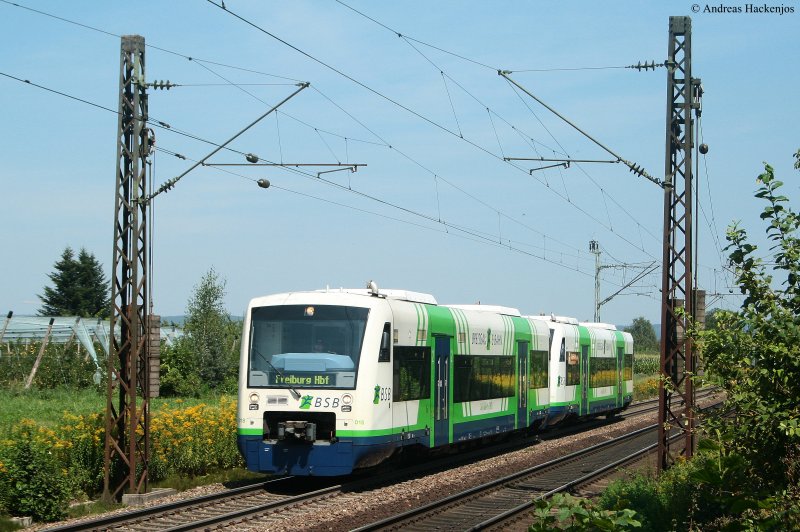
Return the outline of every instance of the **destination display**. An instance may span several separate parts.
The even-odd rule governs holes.
[[[278,386],[336,386],[336,374],[325,373],[293,372],[290,373],[284,372],[282,374],[270,373],[270,384]]]

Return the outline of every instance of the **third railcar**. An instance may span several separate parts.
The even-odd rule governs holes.
[[[632,399],[633,342],[631,336],[608,325],[579,323],[570,318],[522,316],[516,309],[483,305],[438,305],[432,295],[374,288],[286,293],[253,299],[245,315],[240,372],[238,420],[239,446],[249,470],[290,475],[345,475],[358,468],[375,465],[406,445],[434,448],[515,430],[542,428],[572,416],[612,414],[626,408]]]

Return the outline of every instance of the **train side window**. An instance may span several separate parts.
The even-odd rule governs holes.
[[[590,388],[596,388],[616,385],[617,381],[617,362],[616,358],[594,357],[589,358],[590,370]]]
[[[629,381],[633,379],[633,353],[624,353],[623,376],[623,380]]]
[[[580,384],[580,363],[579,365],[580,357],[578,352],[569,352],[567,355],[567,367],[566,384],[567,386],[578,385]]]
[[[564,362],[565,360],[565,340],[562,338],[559,356],[559,362]]]
[[[514,357],[510,356],[482,355],[456,355],[454,361],[453,403],[483,400],[513,396],[515,392],[515,374]]]
[[[391,324],[387,321],[384,326],[381,338],[381,343],[379,353],[378,362],[390,362],[391,358]]]
[[[548,352],[531,350],[530,353],[530,373],[529,386],[531,389],[546,388],[548,385],[548,373],[549,369],[548,360]]]
[[[431,398],[430,397],[431,348],[427,346],[395,346],[394,350],[393,379],[393,401],[397,402]]]

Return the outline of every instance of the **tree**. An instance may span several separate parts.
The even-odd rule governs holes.
[[[624,329],[627,332],[633,336],[634,345],[638,351],[647,350],[656,350],[658,347],[658,343],[652,323],[644,317],[638,317],[633,320],[632,324]]]
[[[54,265],[54,271],[48,275],[53,284],[44,288],[43,295],[38,296],[44,303],[38,313],[43,316],[54,316],[107,317],[109,313],[110,289],[109,283],[102,271],[102,266],[93,255],[82,247],[76,259],[73,251],[68,245],[62,253],[61,258]]]
[[[767,201],[760,218],[767,223],[766,234],[772,244],[768,261],[758,257],[758,246],[751,243],[745,230],[735,223],[728,230],[730,257],[740,289],[745,298],[738,312],[722,311],[716,313],[716,329],[697,333],[707,370],[720,378],[727,395],[725,412],[733,416],[713,416],[707,424],[709,433],[714,435],[724,452],[743,457],[752,489],[772,491],[800,483],[800,402],[800,288],[800,215],[791,209],[788,198],[778,193],[783,183],[775,179],[773,168],[765,164],[765,171],[758,178],[760,186],[754,196]]]
[[[187,335],[187,340],[196,362],[197,373],[205,383],[212,387],[219,386],[230,371],[238,362],[226,348],[231,322],[229,314],[225,311],[223,301],[225,293],[225,280],[220,278],[212,267],[203,277],[188,301],[184,329]]]
[[[714,308],[707,312],[705,318],[705,328],[711,330],[716,329],[717,325],[717,321],[723,309],[718,308]]]

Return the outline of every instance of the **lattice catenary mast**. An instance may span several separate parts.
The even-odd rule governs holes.
[[[693,455],[695,419],[694,408],[694,350],[692,340],[685,332],[690,318],[684,310],[692,313],[695,297],[693,273],[692,150],[694,146],[692,110],[699,109],[700,92],[700,80],[691,77],[691,17],[670,17],[668,61],[664,206],[664,223],[660,366],[658,458],[660,471],[668,468],[675,462],[678,440],[670,441],[670,436],[678,432],[684,436],[679,452],[688,458]]]
[[[138,493],[147,491],[149,453],[149,346],[147,330],[149,308],[147,258],[146,204],[138,200],[147,195],[146,162],[151,146],[149,131],[145,126],[147,118],[147,99],[145,83],[145,44],[143,36],[129,35],[121,38],[120,85],[113,263],[114,271],[111,296],[110,345],[108,360],[106,426],[104,465],[104,500],[119,499],[123,492]],[[113,334],[117,326],[120,332],[119,339]]]

